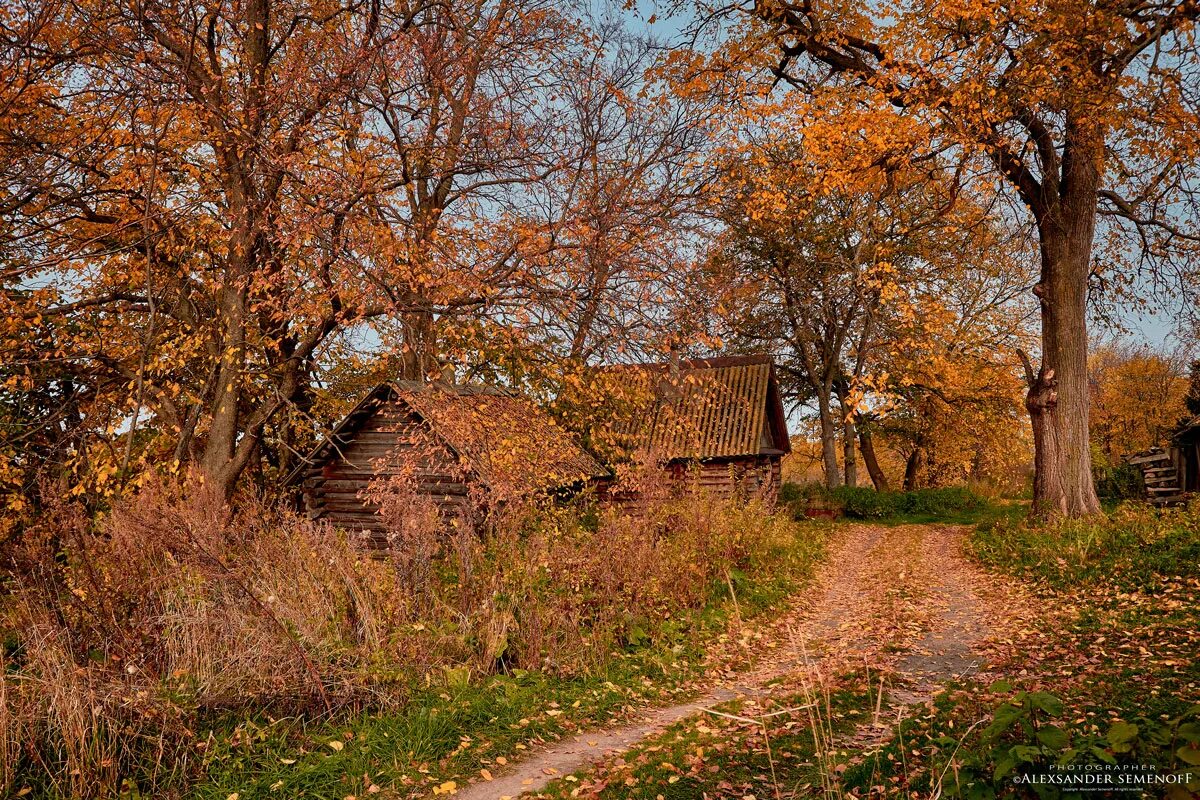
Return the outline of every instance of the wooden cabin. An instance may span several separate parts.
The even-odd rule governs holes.
[[[504,501],[581,485],[610,475],[534,402],[493,387],[405,382],[379,384],[343,418],[288,480],[301,489],[304,506],[310,518],[327,520],[343,529],[385,533],[378,505],[369,495],[388,479],[404,479],[405,485],[430,498],[447,519],[469,510],[474,502]]]
[[[610,367],[625,387],[640,387],[649,398],[646,404],[633,403],[634,409],[612,425],[624,439],[625,452],[643,451],[652,455],[684,489],[696,489],[723,498],[759,499],[774,505],[781,483],[781,458],[790,451],[789,435],[774,364],[770,356],[750,355]]]
[[[1200,492],[1200,416],[1196,416],[1182,424],[1174,433],[1170,445],[1172,462],[1176,469],[1181,490],[1186,493]]]

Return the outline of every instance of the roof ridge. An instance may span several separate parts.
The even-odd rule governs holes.
[[[775,361],[771,354],[763,353],[701,357],[679,360],[677,364],[680,368],[693,370],[708,369],[716,369],[741,366],[774,365]],[[671,367],[677,362],[665,361],[639,362],[623,364],[600,365],[600,369],[644,368],[651,369],[666,369]]]

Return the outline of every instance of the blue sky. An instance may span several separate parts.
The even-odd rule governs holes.
[[[1154,347],[1172,346],[1184,326],[1186,316],[1181,298],[1160,293],[1149,297],[1151,310],[1139,309],[1128,303],[1116,308],[1120,330],[1112,330],[1098,324],[1092,324],[1092,334],[1098,338],[1116,337],[1145,343]],[[683,31],[692,20],[690,15],[680,9],[690,10],[689,6],[677,4],[661,4],[652,0],[631,0],[632,6],[610,0],[586,0],[592,14],[598,18],[620,19],[629,32],[648,36],[666,45],[679,43],[683,37]]]

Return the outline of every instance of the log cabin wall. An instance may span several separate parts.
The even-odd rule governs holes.
[[[773,509],[776,504],[781,483],[781,458],[776,455],[723,459],[696,460],[677,459],[664,466],[665,471],[675,483],[677,497],[690,495],[713,497],[721,500],[736,499],[744,502],[758,501]],[[623,490],[610,484],[598,485],[597,497],[602,503],[617,505],[630,513],[639,514],[644,511],[643,499],[638,491]]]
[[[605,480],[612,474],[532,401],[490,386],[388,382],[373,388],[333,429],[286,480],[291,485],[299,485],[308,515],[350,531],[368,531],[376,545],[386,545],[386,526],[377,504],[367,497],[372,490],[386,489],[389,479],[400,478],[419,495],[432,500],[447,527],[470,525],[478,503],[492,505],[523,497],[560,491],[570,493],[592,482]]]
[[[455,456],[443,446],[433,447],[426,424],[402,403],[390,402],[381,407],[340,442],[331,457],[312,466],[303,483],[306,510],[311,518],[324,520],[347,530],[366,530],[379,540],[386,531],[378,505],[365,498],[373,482],[404,475],[414,477],[419,492],[430,497],[446,517],[466,512],[469,504],[469,481],[456,466]]]
[[[1200,444],[1192,442],[1173,445],[1169,452],[1171,456],[1179,477],[1179,486],[1186,493],[1200,492]]]
[[[1200,492],[1200,415],[1180,425],[1173,434],[1168,451],[1179,480],[1178,484],[1183,493],[1193,493]]]
[[[749,456],[740,458],[701,461],[695,471],[695,488],[701,493],[724,499],[757,500],[773,506],[778,494],[781,475],[780,458],[776,456]],[[689,480],[691,470],[686,468],[683,473],[684,480]]]

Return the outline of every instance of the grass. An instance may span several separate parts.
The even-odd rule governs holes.
[[[667,702],[686,693],[705,669],[731,667],[752,653],[727,632],[802,587],[822,554],[823,529],[746,505],[665,497],[636,518],[613,511],[589,516],[577,507],[522,508],[492,519],[484,536],[471,526],[449,536],[433,514],[404,511],[396,529],[407,538],[384,558],[367,558],[351,538],[269,506],[250,502],[231,510],[186,486],[151,487],[97,521],[72,508],[28,533],[15,560],[28,566],[0,607],[0,627],[8,639],[0,680],[0,791],[36,797],[260,796],[345,797],[360,789],[396,790],[444,783],[483,770],[492,751],[555,736],[575,725],[609,720],[626,705]],[[725,662],[708,662],[709,645],[720,643]]]
[[[1077,586],[1106,586],[1116,590],[1152,589],[1174,580],[1200,578],[1200,508],[1153,510],[1134,502],[1115,506],[1101,520],[1077,520],[1044,526],[1013,524],[993,524],[981,527],[972,537],[971,548],[976,559],[992,569],[1029,580],[1057,591]]]
[[[777,574],[747,574],[738,570],[713,585],[710,602],[697,612],[678,614],[652,627],[638,643],[614,654],[603,670],[575,677],[562,677],[547,671],[514,670],[507,674],[472,677],[460,671],[448,671],[439,684],[417,691],[397,713],[362,713],[316,724],[297,719],[227,718],[216,721],[204,735],[204,778],[188,795],[203,800],[225,800],[235,792],[241,800],[260,797],[344,798],[376,788],[380,792],[427,792],[450,783],[463,786],[467,779],[521,757],[523,750],[583,728],[613,722],[633,707],[679,702],[692,696],[706,666],[706,649],[724,638],[735,615],[745,622],[772,608],[804,584],[821,553],[821,530],[815,525],[798,526],[791,571]]]
[[[991,500],[967,487],[938,487],[905,492],[899,491],[877,491],[873,488],[845,486],[829,489],[817,484],[786,484],[781,492],[781,500],[789,506],[796,518],[802,518],[807,508],[813,507],[831,510],[848,519],[872,521],[887,525],[932,523],[973,525],[1017,519],[1027,511],[1023,503]]]
[[[625,660],[606,674],[580,679],[567,679],[531,672],[491,676],[478,681],[429,688],[418,693],[396,714],[363,714],[318,724],[289,720],[230,720],[210,733],[206,780],[192,791],[192,797],[224,800],[236,792],[240,798],[267,797],[342,798],[377,787],[386,790],[439,786],[496,766],[497,759],[518,758],[522,750],[537,742],[555,739],[581,725],[617,718],[627,705],[668,699],[688,670],[682,666],[674,673],[657,669],[647,652]]]
[[[653,739],[642,743],[596,772],[582,772],[554,782],[538,796],[555,800],[570,798],[662,798],[666,800],[701,800],[705,798],[783,797],[804,796],[825,791],[828,774],[837,776],[854,754],[833,746],[833,741],[869,718],[877,704],[876,685],[862,672],[846,672],[820,687],[810,686],[803,691],[782,693],[761,706],[740,700],[717,705],[712,712],[679,721]]]
[[[1003,522],[981,526],[970,539],[971,554],[990,570],[1024,582],[1041,608],[991,670],[1005,679],[989,684],[967,681],[947,688],[930,712],[906,722],[891,745],[874,757],[875,765],[898,790],[928,794],[940,789],[941,796],[986,798],[1014,792],[1012,780],[1024,770],[1051,765],[1104,770],[1134,763],[1153,765],[1160,774],[1187,771],[1194,777],[1190,789],[1179,788],[1172,797],[1189,797],[1200,785],[1200,607],[1200,508],[1156,511],[1137,504],[1125,504],[1103,518],[1040,526]],[[847,784],[865,792],[869,783],[848,772]],[[1050,788],[1041,797],[1070,797]],[[945,784],[935,788],[933,781],[944,774]],[[910,754],[902,770],[898,755]]]

